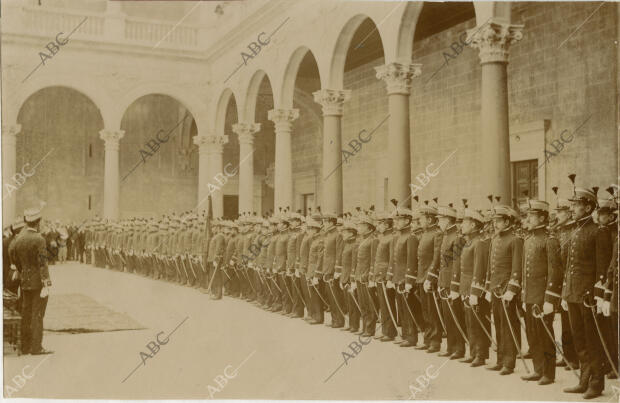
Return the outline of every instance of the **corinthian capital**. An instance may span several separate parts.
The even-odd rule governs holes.
[[[201,148],[209,154],[222,154],[224,145],[228,143],[228,136],[224,135],[207,135],[203,136],[195,136],[203,138],[199,140],[202,141]]]
[[[518,25],[491,21],[480,27],[471,28],[467,32],[467,40],[473,48],[479,49],[479,56],[482,64],[487,63],[497,62],[508,63],[509,47],[523,38],[522,32],[524,25]]]
[[[343,113],[343,104],[351,98],[351,90],[341,90],[323,89],[313,93],[314,101],[322,106],[324,116],[331,115],[341,116]]]
[[[254,134],[260,131],[261,124],[257,123],[237,123],[232,125],[232,130],[238,135],[239,143],[242,144],[247,144],[252,145],[254,140]]]
[[[403,63],[394,62],[381,66],[375,67],[376,72],[376,77],[386,82],[388,94],[399,94],[410,95],[411,80],[421,74],[421,64]]]
[[[119,145],[120,139],[124,137],[125,131],[123,130],[112,130],[104,129],[99,132],[101,138],[105,143],[105,150],[119,150]]]
[[[281,131],[290,131],[291,129],[292,122],[299,117],[299,109],[274,109],[269,111],[268,112],[268,119],[275,123],[276,134]]]

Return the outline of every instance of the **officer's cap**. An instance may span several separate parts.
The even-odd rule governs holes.
[[[455,208],[448,206],[438,206],[437,211],[437,215],[440,216],[456,218],[457,213]]]
[[[463,218],[466,219],[470,219],[478,221],[478,222],[483,223],[486,221],[485,218],[480,211],[474,210],[475,209],[466,208],[463,213]]]
[[[575,188],[574,193],[574,195],[568,200],[571,201],[582,201],[587,202],[596,203],[597,199],[595,193],[592,191],[588,189],[582,188]]]
[[[321,228],[321,222],[313,218],[311,218],[306,220],[306,226],[308,227],[317,228]]]
[[[362,224],[366,224],[372,226],[374,229],[376,226],[375,222],[372,217],[364,215],[361,215],[359,218],[359,223]]]
[[[517,219],[519,218],[519,214],[511,207],[506,205],[497,205],[493,207],[493,218],[506,217],[511,217]]]
[[[599,199],[598,201],[599,209],[608,209],[613,211],[618,209],[618,204],[617,206],[616,201],[610,198],[608,199]]]
[[[41,212],[39,208],[29,208],[24,211],[24,221],[28,223],[32,223],[41,218]]]
[[[11,226],[12,230],[14,231],[19,229],[25,226],[25,223],[23,217],[19,217]]]
[[[426,205],[423,205],[418,208],[418,213],[421,215],[437,215],[437,209],[434,207]]]
[[[568,199],[560,198],[558,198],[557,201],[556,207],[554,207],[554,210],[569,210],[570,208],[570,203]]]
[[[543,212],[549,212],[549,205],[546,201],[536,200],[528,200],[528,206],[527,210],[528,212],[532,211]]]
[[[394,217],[411,217],[413,216],[413,212],[409,209],[404,207],[396,207],[396,208],[393,213]]]

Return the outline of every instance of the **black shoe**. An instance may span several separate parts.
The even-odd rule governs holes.
[[[546,385],[554,383],[554,380],[549,378],[545,376],[543,376],[538,382],[539,385]]]
[[[440,351],[440,347],[438,346],[432,346],[425,352],[430,353],[434,353]]]
[[[440,353],[437,355],[440,357],[448,357],[452,355],[452,353],[448,351]]]
[[[572,369],[570,368],[571,366],[573,369],[578,370],[579,368],[579,363],[570,363],[570,366],[566,366],[564,369],[568,371]]]
[[[395,337],[383,336],[379,339],[382,343],[383,342],[393,341]]]
[[[472,367],[477,367],[485,365],[485,360],[483,359],[477,358],[469,365]]]
[[[340,329],[344,327],[344,324],[332,324],[331,327],[333,328]]]
[[[349,332],[350,332],[357,335],[357,334],[361,334],[357,328],[349,328]]]
[[[564,367],[566,366],[566,362],[562,359],[561,359],[556,362],[556,367]]]
[[[610,379],[616,379],[618,378],[614,372],[612,371],[607,374],[607,378]]]
[[[497,364],[494,366],[490,367],[486,367],[487,370],[495,371],[499,371],[503,368],[501,364]]]
[[[316,320],[313,319],[309,321],[309,324],[314,325],[320,324],[323,323]]]
[[[602,391],[595,391],[589,388],[588,389],[584,394],[583,397],[585,399],[592,399],[602,395]]]
[[[419,346],[415,346],[415,349],[418,350],[425,350],[429,349],[430,346],[426,345],[423,345]]]
[[[513,373],[514,371],[515,370],[510,368],[504,367],[500,372],[499,374],[502,375],[508,375]]]
[[[530,351],[529,351],[525,353],[523,357],[525,359],[531,359],[533,357]]]
[[[531,373],[533,374],[525,375],[521,376],[521,379],[527,381],[537,381],[541,379],[542,377],[541,375],[536,373]]]
[[[47,350],[43,348],[40,350],[29,353],[33,355],[38,355],[53,354],[54,352],[50,350]]]
[[[459,362],[466,363],[472,363],[474,361],[474,357],[464,357],[459,360]]]
[[[353,333],[356,335],[361,335],[365,334],[363,330],[357,330]]]
[[[464,353],[462,353],[456,352],[450,356],[450,359],[453,360],[459,360],[463,358],[464,357]]]
[[[416,344],[407,340],[404,341],[404,342],[400,344],[400,347],[415,347],[416,345]]]
[[[394,339],[393,343],[399,345],[400,345],[400,344],[405,342],[405,340],[399,339],[401,340],[395,339]]]
[[[576,386],[565,388],[564,387],[563,392],[568,393],[582,393],[586,392],[587,388],[587,385],[576,385]]]
[[[339,329],[342,331],[350,331],[350,328],[348,327],[343,327]]]

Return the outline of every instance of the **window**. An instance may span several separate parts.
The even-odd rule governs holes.
[[[513,196],[517,201],[517,205],[521,202],[526,200],[527,197],[534,199],[538,199],[538,159],[532,160],[513,162]]]
[[[303,194],[303,214],[306,215],[308,214],[310,208],[314,209],[315,205],[314,204],[314,196],[313,192],[308,194]]]

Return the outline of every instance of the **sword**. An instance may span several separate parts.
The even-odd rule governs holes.
[[[305,308],[308,309],[308,308],[304,300],[303,296],[296,283],[296,278],[295,276],[292,280],[292,283],[294,287],[297,292],[297,294],[301,300]]]
[[[183,267],[183,271],[184,270],[186,275],[186,279],[189,280],[189,276],[187,271],[185,267],[182,263],[183,263],[182,258],[180,255],[181,262],[180,266],[179,264],[176,259],[177,258],[173,258],[173,259],[175,263],[179,267],[179,271],[180,271],[180,267]]]
[[[312,287],[313,287],[322,301],[325,305],[329,306],[329,305],[325,300],[321,294],[316,286],[316,285],[311,282]]]
[[[181,263],[184,267],[184,269],[188,274],[186,267],[187,266],[189,266],[192,273],[193,273],[194,279],[197,279],[197,277],[194,270],[193,270],[192,266],[189,261],[187,257],[188,256],[180,255]],[[187,264],[186,265],[185,260],[187,260]]]
[[[532,315],[536,318],[540,319],[547,333],[554,344],[558,352],[559,352],[567,366],[571,369],[572,373],[576,376],[579,381],[580,378],[575,369],[574,369],[566,358],[562,350],[557,343],[554,338],[547,326],[544,320],[544,315],[541,311],[539,306],[535,303],[532,307]],[[537,310],[538,314],[534,311]]]
[[[211,289],[212,283],[214,280],[216,274],[219,269],[219,265],[215,265],[215,270],[208,285],[207,292],[211,292]]]
[[[337,300],[334,292],[332,287],[332,283],[329,281],[327,282],[328,286],[329,290],[330,290],[333,297],[336,305],[342,316],[345,317],[346,315],[343,311],[339,304]]]
[[[282,292],[282,291],[273,277],[273,275],[270,277],[266,277],[269,279],[273,281],[273,283],[281,294]]]
[[[259,279],[267,288],[270,294],[274,297],[275,297],[274,293],[272,291],[270,285],[269,287],[269,282],[264,279],[260,271],[257,271]],[[248,281],[251,283],[248,276]],[[247,278],[247,275],[246,276]]]
[[[503,300],[501,300],[501,294],[499,297],[494,290],[493,295],[500,300],[509,328],[513,341],[518,352],[519,356],[522,361],[527,372],[529,374],[531,373],[523,356],[520,345],[517,343],[517,339],[515,335],[514,330],[510,321],[507,309],[505,304]]]
[[[434,304],[443,329],[443,331],[447,333],[446,327],[440,310],[439,307],[437,299],[437,292],[435,291],[432,292]]]
[[[598,321],[596,317],[596,304],[595,302],[591,305],[587,303],[587,296],[591,293],[588,291],[584,294],[582,302],[584,306],[590,308],[596,327],[598,334],[605,352],[607,358],[616,377],[620,377],[613,361],[610,354],[602,334]]]
[[[383,282],[380,282],[380,283],[383,293],[388,310],[390,316],[394,325],[398,335],[402,338],[402,334],[399,331],[399,329],[396,321],[393,314],[389,300],[387,295],[386,288]]]
[[[497,345],[490,334],[489,334],[481,320],[477,313],[476,309],[470,305],[467,301],[468,300],[463,300],[464,305],[468,308],[471,309],[474,315],[480,326],[493,345],[494,345],[495,349],[497,349]]]
[[[401,297],[402,298],[409,313],[418,330],[418,331],[422,331],[422,329],[418,322],[416,320],[409,305],[407,301],[407,297],[408,296],[404,295],[408,293],[404,291],[405,292],[398,292]]]
[[[448,295],[445,299],[442,295],[441,290],[439,293],[439,297],[442,299],[447,301],[447,303],[449,310],[458,329],[468,346],[470,345],[469,341],[462,329],[453,310],[452,303],[453,302]]]
[[[374,301],[371,294],[370,295],[369,287],[366,285],[364,285],[368,296],[371,302],[371,304],[375,313],[378,318],[379,316],[379,314],[374,303]]]
[[[246,279],[250,285],[254,293],[255,295],[256,293],[256,291],[251,281],[250,280],[248,275],[245,270],[239,270],[245,275]],[[270,292],[271,294],[271,290],[269,290]],[[260,276],[259,277],[260,279]]]
[[[287,284],[286,283],[286,277],[285,279],[284,275],[280,274],[281,279],[282,278],[284,285],[284,286],[286,290],[288,295],[289,295],[291,302],[292,302],[294,298],[293,298],[292,294],[291,294]]]
[[[357,308],[361,315],[362,311],[360,307],[359,304],[354,295],[354,291],[356,290],[350,290],[352,291],[348,291],[348,292],[353,300]]]

